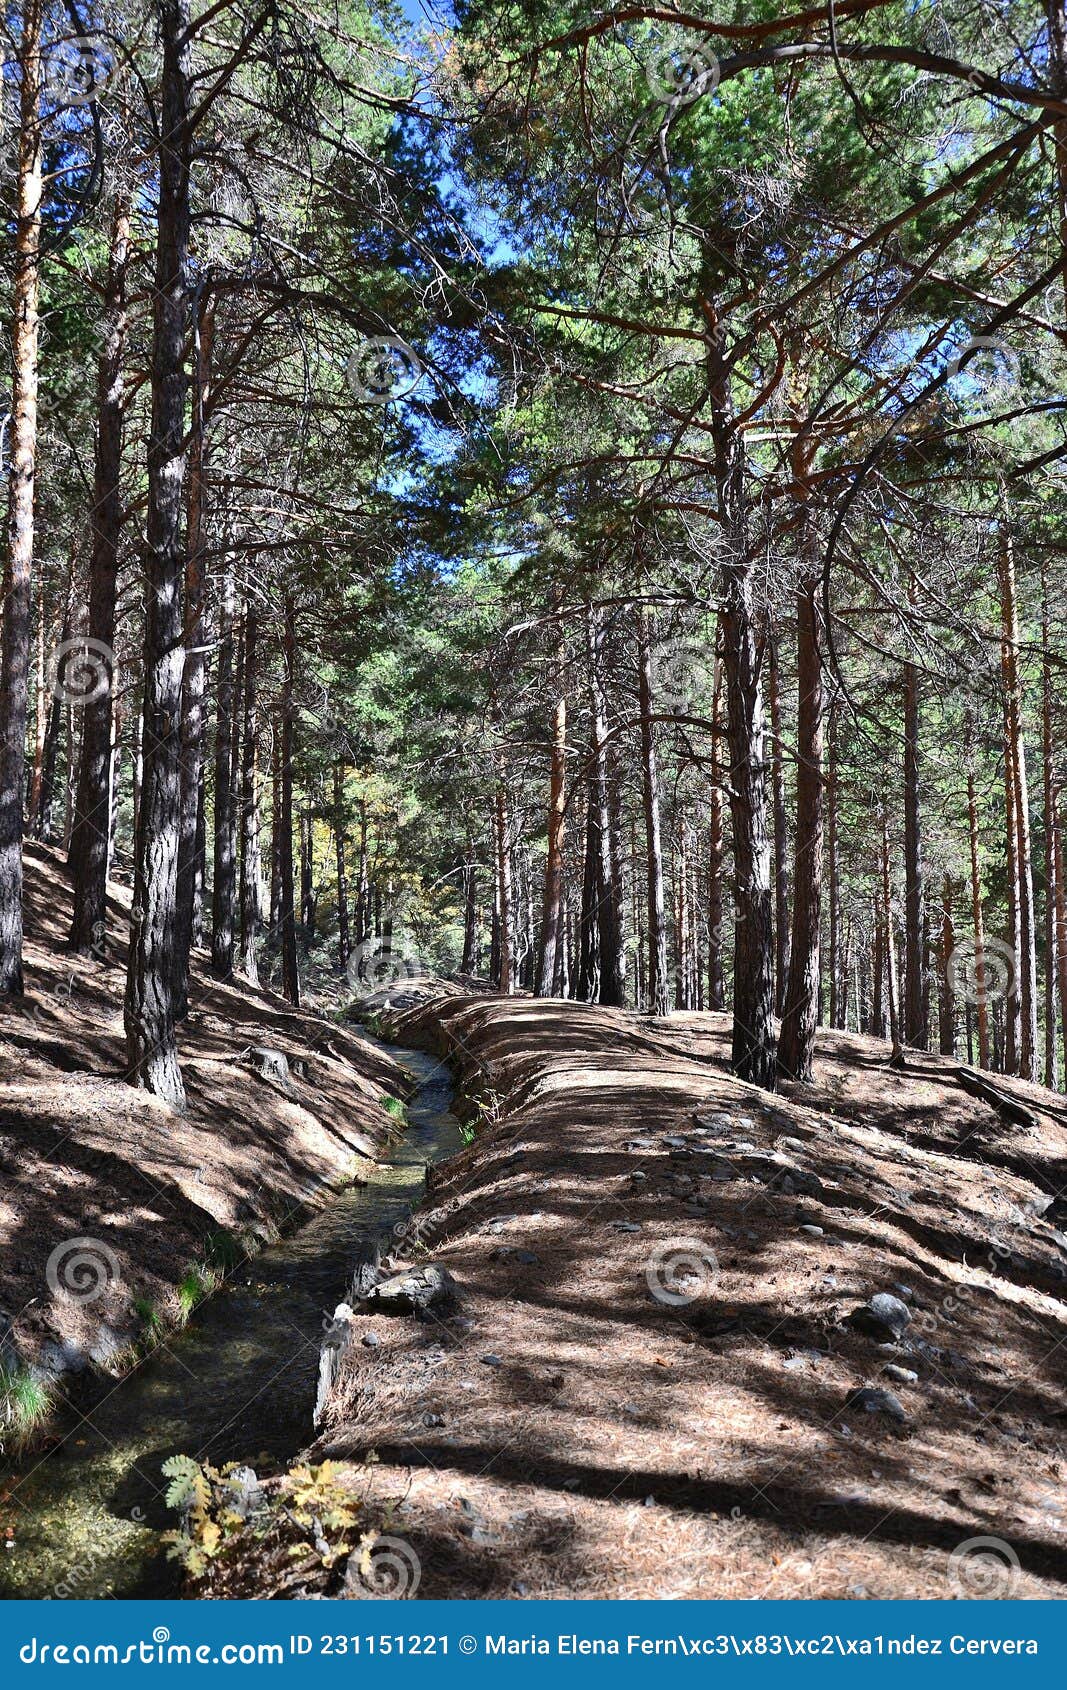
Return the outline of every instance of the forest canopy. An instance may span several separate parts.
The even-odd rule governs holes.
[[[70,949],[105,965],[117,942],[108,876],[133,889],[124,1011],[129,1080],[179,1106],[190,951],[205,946],[212,970],[326,1006],[426,972],[667,1016],[674,1009],[728,1012],[735,1072],[763,1086],[810,1077],[818,1024],[887,1038],[894,1062],[925,1049],[1063,1089],[1067,992],[1064,782],[1067,385],[1067,6],[1063,0],[850,0],[798,9],[752,0],[702,7],[478,0],[299,7],[280,0],[26,0],[4,7],[0,169],[7,396],[0,404],[7,502],[0,681],[0,995],[23,1002],[23,839],[64,851],[75,894]]]

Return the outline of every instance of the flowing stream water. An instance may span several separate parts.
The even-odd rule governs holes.
[[[359,1243],[383,1240],[409,1214],[423,1193],[426,1165],[453,1155],[462,1145],[461,1125],[450,1109],[452,1087],[447,1068],[430,1056],[410,1049],[379,1045],[415,1075],[417,1090],[407,1105],[408,1127],[365,1186],[344,1189],[294,1234],[260,1254],[199,1308],[186,1328],[155,1351],[81,1418],[71,1415],[59,1444],[43,1456],[26,1459],[0,1489],[9,1492],[3,1516],[14,1528],[13,1542],[0,1552],[0,1594],[12,1597],[145,1597],[177,1594],[178,1572],[160,1551],[159,1531],[177,1523],[164,1507],[161,1462],[179,1452],[216,1464],[236,1459],[274,1469],[313,1440],[312,1421],[324,1324],[345,1295]]]

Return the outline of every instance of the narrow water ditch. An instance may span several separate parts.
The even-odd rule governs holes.
[[[27,1459],[0,1487],[9,1493],[3,1514],[14,1529],[13,1545],[0,1552],[0,1595],[11,1597],[145,1597],[177,1594],[178,1573],[161,1552],[158,1533],[176,1522],[164,1507],[161,1463],[176,1452],[217,1464],[238,1459],[273,1469],[310,1443],[323,1325],[347,1289],[358,1244],[385,1240],[421,1199],[427,1165],[452,1156],[463,1144],[461,1124],[451,1111],[452,1079],[444,1064],[424,1052],[382,1044],[378,1045],[415,1075],[416,1089],[407,1106],[407,1127],[364,1186],[344,1189],[294,1234],[260,1254],[197,1311],[186,1330],[172,1337],[80,1419],[73,1415],[61,1428],[63,1441],[45,1455]]]

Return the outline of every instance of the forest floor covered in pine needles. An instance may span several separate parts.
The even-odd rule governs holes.
[[[962,1092],[947,1060],[910,1056],[905,1074],[888,1068],[886,1046],[842,1032],[820,1034],[816,1083],[774,1098],[730,1077],[726,1016],[679,1013],[660,1025],[633,1014],[560,1002],[462,997],[410,1012],[394,1028],[396,1039],[443,1049],[489,1118],[467,1150],[437,1170],[408,1260],[437,1263],[457,1280],[459,1309],[421,1320],[358,1308],[326,1431],[309,1456],[355,1497],[399,1503],[391,1522],[418,1556],[421,1597],[1064,1597],[1067,1579],[1063,1438],[1067,1399],[1067,1240],[1058,1229],[1067,1164],[1067,1126],[1054,1094],[1006,1081],[1038,1114],[1035,1130],[1004,1129],[992,1109]],[[206,1583],[208,1594],[337,1593],[340,1569],[253,1536]],[[877,1294],[890,1295],[911,1317],[898,1337],[856,1314]]]
[[[406,1089],[401,1070],[370,1043],[239,979],[226,984],[211,978],[208,956],[194,952],[188,1016],[179,1029],[179,1048],[189,1104],[182,1115],[123,1082],[125,942],[115,943],[105,964],[72,956],[64,947],[71,914],[67,873],[59,853],[26,845],[26,991],[23,1002],[0,1007],[0,1354],[6,1373],[25,1365],[62,1392],[94,1366],[115,1374],[136,1359],[140,1346],[186,1318],[190,1303],[258,1245],[289,1229],[373,1159],[396,1125],[381,1101]],[[254,1051],[262,1047],[287,1057],[289,1077],[259,1073]],[[128,932],[130,894],[112,886],[112,932]]]

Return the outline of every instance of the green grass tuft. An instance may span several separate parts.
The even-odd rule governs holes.
[[[186,1270],[176,1289],[180,1312],[180,1324],[184,1325],[189,1319],[196,1308],[215,1287],[218,1282],[218,1275],[211,1269],[202,1265],[193,1265]]]
[[[208,1268],[215,1270],[222,1275],[228,1274],[248,1259],[249,1253],[245,1243],[239,1238],[225,1229],[221,1229],[207,1235],[204,1242],[204,1261]]]
[[[164,1321],[159,1311],[148,1297],[134,1297],[133,1308],[142,1324],[142,1340],[150,1345],[159,1341],[164,1332]]]
[[[17,1451],[31,1444],[47,1423],[51,1409],[51,1396],[46,1384],[23,1366],[9,1361],[0,1361],[0,1442],[7,1443]]]

